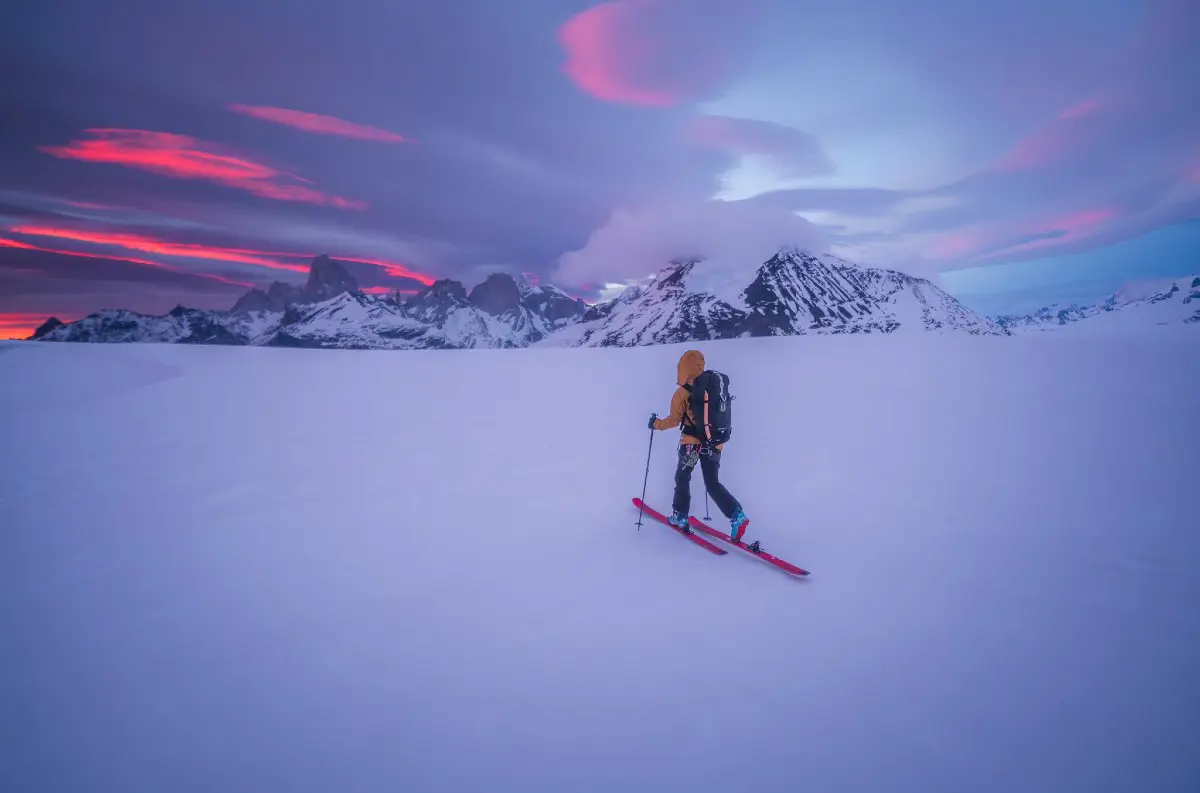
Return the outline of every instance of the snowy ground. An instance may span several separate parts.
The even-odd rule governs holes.
[[[1200,789],[1200,524],[1199,520],[1200,344],[1195,337],[1100,341],[1041,334],[1022,338],[836,337],[740,340],[696,345],[732,377],[736,426],[723,474],[752,517],[750,537],[813,573],[796,581],[738,552],[713,557],[654,522],[637,531],[630,497],[641,493],[650,411],[666,413],[680,348],[369,352],[145,345],[8,344],[0,347],[0,518],[0,789],[22,793],[232,793],[236,791],[702,791],[1193,792]],[[648,501],[669,504],[675,433],[656,434]],[[703,489],[696,474],[694,514],[704,515]]]

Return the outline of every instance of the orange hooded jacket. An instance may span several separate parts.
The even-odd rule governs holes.
[[[690,385],[705,368],[705,358],[699,350],[688,350],[682,354],[677,365],[677,388],[672,397],[669,415],[654,422],[654,430],[666,430],[684,423],[685,418],[687,423],[700,428],[701,424],[693,414],[690,405],[690,392],[682,386]],[[687,435],[681,435],[680,442],[684,444],[700,444],[700,439]],[[717,451],[723,449],[724,444],[718,444]]]

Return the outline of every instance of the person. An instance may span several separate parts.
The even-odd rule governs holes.
[[[719,470],[724,444],[711,444],[706,440],[703,427],[699,427],[690,405],[691,386],[696,377],[705,370],[705,359],[701,351],[692,349],[683,353],[677,364],[677,387],[672,396],[669,415],[661,419],[655,414],[650,415],[649,428],[655,430],[667,430],[681,425],[681,434],[677,452],[678,458],[670,524],[685,530],[690,530],[688,519],[690,512],[690,484],[694,467],[699,463],[706,488],[720,510],[730,522],[730,537],[736,541],[742,539],[749,522],[741,505],[719,480]]]

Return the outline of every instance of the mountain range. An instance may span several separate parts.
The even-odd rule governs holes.
[[[1028,314],[997,315],[996,321],[1011,333],[1019,333],[1070,329],[1127,331],[1136,328],[1188,325],[1200,330],[1200,276],[1189,276],[1184,278],[1131,282],[1102,301],[1092,304],[1055,304]]]
[[[1008,335],[1004,325],[974,313],[929,281],[891,270],[860,266],[831,255],[785,248],[743,276],[697,259],[671,260],[646,287],[633,286],[611,301],[590,305],[556,287],[496,272],[469,291],[457,280],[441,279],[407,299],[363,293],[344,265],[324,255],[314,259],[303,287],[278,282],[246,293],[227,312],[177,307],[161,317],[117,309],[100,311],[69,324],[49,318],[30,338],[43,341],[189,343],[350,349],[450,349],[524,347],[539,343],[573,346],[629,346],[752,336],[894,332],[912,330]]]

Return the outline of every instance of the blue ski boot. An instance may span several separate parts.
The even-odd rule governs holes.
[[[691,528],[689,522],[689,516],[686,514],[678,512],[673,512],[668,521],[673,526],[685,533],[691,533]]]
[[[738,507],[731,519],[731,530],[730,535],[732,540],[736,542],[741,540],[750,521],[741,507]]]

